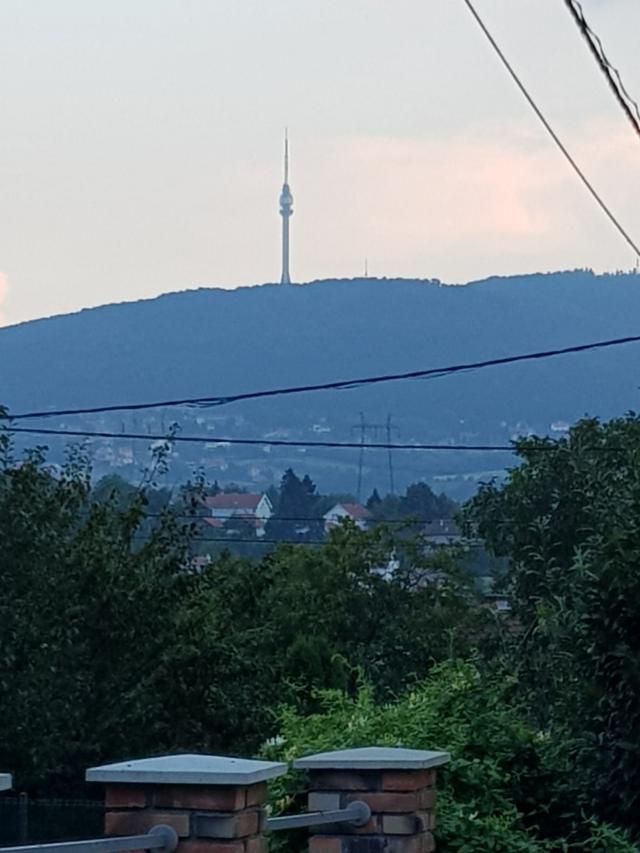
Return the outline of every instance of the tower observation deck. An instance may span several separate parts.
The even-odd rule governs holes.
[[[288,181],[289,160],[288,149],[288,134],[285,132],[284,167],[284,181],[279,201],[280,207],[280,213],[282,217],[282,263],[281,284],[291,284],[289,266],[289,220],[293,212],[293,198]]]

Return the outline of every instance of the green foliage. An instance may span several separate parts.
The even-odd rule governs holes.
[[[593,819],[589,824],[590,836],[584,841],[583,849],[589,853],[638,853],[638,848],[631,840],[627,833],[608,824],[600,824]]]
[[[640,833],[640,624],[639,619],[640,587],[640,420],[634,415],[605,424],[590,419],[577,423],[566,440],[528,439],[517,444],[523,463],[512,471],[503,487],[487,484],[467,508],[467,523],[481,534],[495,554],[509,557],[508,583],[522,632],[506,646],[505,655],[517,671],[536,725],[565,728],[574,743],[574,769],[576,781],[570,794],[606,818],[624,823]]]
[[[436,495],[425,482],[416,482],[408,486],[404,496],[386,494],[385,499],[381,499],[376,489],[367,501],[367,507],[376,521],[384,521],[415,518],[423,523],[437,519],[448,519],[453,517],[457,509],[457,504],[444,494]]]
[[[154,538],[134,551],[131,541],[144,508],[142,496],[123,511],[91,499],[88,469],[81,454],[75,453],[59,478],[48,473],[41,450],[31,453],[19,465],[13,461],[7,440],[3,435],[0,477],[0,540],[2,544],[0,618],[0,715],[3,721],[0,762],[16,770],[26,785],[44,778],[64,777],[81,758],[89,760],[99,752],[110,754],[137,747],[137,733],[159,725],[158,704],[141,698],[153,664],[173,657],[176,648],[168,640],[176,626],[173,602],[188,589],[190,579],[178,571],[183,555],[172,521],[167,517]],[[133,731],[133,743],[128,739],[127,726]]]
[[[394,702],[381,705],[376,703],[372,689],[365,685],[351,698],[337,691],[327,691],[320,694],[321,711],[305,718],[290,708],[282,711],[280,736],[264,747],[264,756],[286,761],[311,752],[368,745],[399,746],[450,751],[452,762],[439,773],[439,827],[437,833],[439,850],[472,853],[483,851],[539,851],[545,848],[527,828],[518,804],[540,771],[534,732],[525,725],[508,700],[512,687],[499,678],[483,679],[475,666],[453,662],[435,666],[429,677]],[[274,802],[280,806],[291,803],[306,783],[299,774],[281,781],[273,789]]]
[[[374,488],[366,503],[366,508],[371,511],[381,504],[381,498],[377,489],[378,488]]]
[[[273,626],[262,627],[252,564],[224,557],[207,574],[189,572],[190,533],[170,512],[161,512],[150,529],[145,517],[153,484],[148,478],[135,494],[92,492],[86,459],[76,452],[60,475],[54,476],[46,467],[43,453],[37,450],[21,460],[14,460],[7,440],[2,436],[2,467],[0,471],[0,540],[2,544],[0,620],[0,765],[14,772],[21,787],[64,791],[78,784],[85,766],[131,755],[177,750],[248,751],[269,732],[270,709],[280,697],[267,660],[259,660],[265,633],[270,637]],[[226,596],[232,588],[236,595],[235,608],[229,612]],[[247,705],[256,703],[257,713],[246,715]]]
[[[267,739],[266,756],[290,759],[309,751],[378,743],[449,750],[453,758],[440,779],[440,849],[462,853],[487,851],[629,853],[640,831],[640,633],[638,622],[640,591],[640,421],[631,416],[605,425],[584,420],[561,443],[529,438],[518,446],[523,461],[502,487],[486,485],[466,509],[466,523],[508,567],[504,580],[515,609],[505,628],[477,603],[460,554],[446,549],[426,558],[421,544],[380,524],[368,533],[347,522],[334,528],[323,547],[282,544],[259,562],[222,552],[200,571],[193,570],[203,483],[200,478],[174,500],[154,483],[165,467],[166,449],[161,447],[138,489],[114,477],[93,486],[84,452],[75,449],[62,471],[49,469],[42,449],[14,459],[7,437],[0,435],[0,766],[15,773],[22,787],[63,791],[76,786],[86,765],[137,755],[175,751],[252,752]],[[321,504],[312,481],[289,470],[282,481],[275,525],[318,517]],[[416,484],[386,512],[438,510],[437,498],[424,484]],[[274,805],[296,809],[302,779],[295,775],[275,784]],[[231,520],[225,533],[248,537],[244,521]],[[388,499],[370,501],[376,515]]]
[[[448,584],[415,589],[408,575],[385,581],[380,571],[388,562],[395,546],[383,530],[368,535],[348,524],[335,530],[324,548],[283,545],[259,563],[222,553],[201,571],[192,571],[194,543],[190,511],[197,513],[199,483],[190,483],[174,509],[155,485],[154,471],[162,471],[162,456],[136,491],[117,480],[103,481],[93,491],[86,459],[76,451],[61,474],[49,471],[42,450],[16,460],[3,436],[0,475],[0,585],[0,766],[14,772],[21,786],[63,791],[78,783],[85,766],[132,755],[176,750],[250,753],[275,730],[274,709],[284,700],[305,711],[316,708],[315,689],[339,686],[352,691],[359,667],[375,682],[379,694],[398,689],[427,672],[433,661],[466,647],[466,633],[477,633],[477,620],[465,591]]]
[[[290,678],[299,679],[310,691],[320,686],[345,686],[345,673],[356,668],[365,672],[380,692],[400,689],[427,671],[432,662],[446,657],[453,651],[467,650],[470,635],[477,636],[484,623],[484,615],[476,611],[458,580],[435,585],[418,584],[413,570],[400,571],[391,578],[385,577],[384,569],[394,551],[394,543],[383,529],[366,534],[352,524],[343,524],[333,530],[326,545],[318,550],[284,546],[264,561],[260,571],[271,573],[272,583],[264,598],[264,619],[277,623],[281,653],[291,661]],[[320,672],[333,673],[324,680],[315,680]]]
[[[451,753],[451,762],[438,772],[438,849],[448,853],[514,853],[541,853],[545,851],[613,851],[632,853],[635,849],[621,831],[580,817],[579,833],[569,820],[553,837],[542,835],[537,825],[538,817],[554,805],[554,775],[558,770],[558,753],[548,747],[548,737],[536,732],[526,721],[525,713],[515,698],[517,682],[501,673],[489,676],[473,664],[451,661],[434,666],[428,677],[392,703],[377,703],[372,688],[363,683],[352,698],[337,690],[319,692],[319,712],[305,716],[288,707],[280,713],[280,734],[263,746],[263,756],[273,760],[293,761],[298,756],[319,751],[373,745],[445,750]],[[271,804],[274,811],[293,810],[301,803],[306,786],[305,776],[299,772],[275,781],[271,788]],[[291,839],[291,851],[298,848],[299,838]]]
[[[300,479],[290,467],[282,477],[274,514],[266,526],[265,534],[267,538],[292,541],[316,541],[323,536],[324,526],[321,520],[320,499],[316,491],[316,487],[308,475]]]

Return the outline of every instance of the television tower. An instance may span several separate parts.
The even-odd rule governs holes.
[[[289,219],[293,212],[293,199],[289,185],[288,180],[289,154],[288,156],[288,133],[285,129],[284,168],[284,181],[279,201],[280,207],[280,213],[282,217],[282,265],[281,284],[291,284],[289,268]]]

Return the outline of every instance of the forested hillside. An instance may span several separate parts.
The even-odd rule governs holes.
[[[235,290],[203,289],[170,294],[152,300],[108,306],[0,329],[0,400],[13,411],[220,394],[439,366],[635,334],[640,314],[640,277],[630,274],[597,276],[587,271],[485,280],[458,287],[413,280],[327,280],[300,286],[263,285]],[[354,390],[250,402],[199,413],[217,435],[309,437],[346,441],[360,434],[352,429],[362,411],[369,422],[382,423],[391,412],[398,440],[446,443],[504,442],[517,433],[546,433],[586,414],[609,417],[637,408],[639,346],[630,346],[461,374],[454,377],[373,386]],[[417,478],[457,477],[502,467],[510,459],[473,455],[413,455],[397,460],[399,486]],[[230,458],[229,478],[268,484],[300,455],[273,454],[268,460],[256,449],[242,449]],[[354,490],[356,454],[308,451],[305,467],[328,488]],[[194,431],[193,411],[153,413],[155,420],[116,415],[105,425],[158,431],[175,417]],[[386,460],[367,454],[365,487],[385,486]],[[203,462],[197,451],[180,450],[182,462]]]

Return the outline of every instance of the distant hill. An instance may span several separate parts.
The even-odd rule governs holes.
[[[0,402],[14,411],[232,393],[256,389],[402,371],[569,345],[640,333],[640,277],[628,274],[595,276],[587,270],[484,280],[457,287],[416,280],[367,279],[318,281],[302,286],[265,285],[229,290],[203,288],[132,303],[116,304],[0,329]],[[219,437],[277,434],[310,438],[351,439],[361,410],[369,421],[382,423],[391,411],[401,441],[505,442],[517,430],[549,431],[588,413],[606,418],[638,407],[640,344],[469,373],[451,377],[234,405],[223,409],[155,413],[149,416],[116,415],[106,421],[111,426],[155,431],[177,416],[190,434],[197,430]],[[177,468],[203,464],[212,476],[260,485],[281,472],[283,462],[311,472],[323,488],[354,488],[357,452],[206,449],[185,446],[178,449]],[[476,454],[395,454],[398,484],[421,477],[447,484],[454,494],[470,490],[459,480],[462,475],[477,477],[509,461]],[[366,456],[366,487],[386,487],[386,457],[371,451]],[[95,427],[97,419],[82,419],[81,424]],[[130,462],[123,457],[114,463],[125,468]]]

